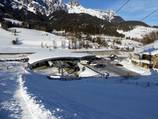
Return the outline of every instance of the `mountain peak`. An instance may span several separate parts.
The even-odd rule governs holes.
[[[75,1],[77,0],[70,0],[70,1],[67,5],[68,13],[83,13],[88,14],[92,16],[94,16],[101,19],[106,20],[110,22],[115,18],[116,14],[114,10],[106,10],[106,11],[95,9],[86,8],[79,4],[80,3]]]
[[[21,9],[23,8],[34,13],[40,13],[44,15],[49,15],[55,11],[58,10],[66,10],[66,7],[64,3],[63,4],[63,0],[1,0],[0,3],[1,3],[5,5],[6,5],[6,4],[10,6],[14,9]]]

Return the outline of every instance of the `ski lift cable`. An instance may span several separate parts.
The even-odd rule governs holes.
[[[127,0],[116,12],[117,13],[127,4],[129,4],[127,3],[131,0]]]
[[[158,11],[158,9],[157,9],[153,11],[147,15],[143,18],[141,20],[143,21],[147,18],[151,16],[153,14]]]

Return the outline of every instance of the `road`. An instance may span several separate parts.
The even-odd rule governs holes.
[[[111,74],[111,73],[121,76],[125,78],[133,77],[137,77],[141,75],[139,74],[126,69],[125,68],[121,66],[117,66],[117,65],[112,63],[109,61],[105,61],[103,62],[102,60],[102,64],[103,64],[106,66],[102,68],[97,68],[94,66],[89,65],[87,66],[99,72],[104,74],[105,73],[107,72]]]

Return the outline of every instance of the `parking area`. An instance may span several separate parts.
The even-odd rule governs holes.
[[[96,70],[101,73],[107,73],[107,72],[112,76],[119,76],[124,77],[126,78],[139,76],[139,74],[131,71],[127,69],[126,69],[120,64],[118,63],[120,62],[105,59],[103,58],[102,58],[99,60],[91,62],[92,63],[87,66],[95,70]]]

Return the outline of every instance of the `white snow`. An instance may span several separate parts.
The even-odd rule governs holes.
[[[22,78],[22,75],[19,75],[18,80],[19,85],[19,89],[17,91],[15,95],[16,100],[19,104],[19,105],[22,109],[22,119],[55,119],[57,118],[53,116],[49,110],[45,109],[45,108],[42,104],[38,104],[38,103],[35,99],[35,98],[30,96],[27,91],[27,89],[28,88],[24,87],[24,82]]]
[[[0,29],[0,36],[1,46],[0,51],[4,53],[5,52],[36,52],[39,50],[47,48],[50,49],[57,49],[55,48],[62,49],[68,49],[69,41],[71,41],[67,38],[63,36],[59,36],[55,35],[55,34],[37,30],[21,28],[12,28],[9,30],[13,32],[11,32],[7,31],[1,28]],[[103,40],[104,40],[108,43],[109,47],[105,48],[106,47],[100,47],[103,49],[110,49],[110,47],[114,46],[114,45],[120,48],[124,48],[131,47],[129,48],[136,47],[140,47],[141,45],[139,42],[131,40],[123,39],[117,37],[113,37],[109,36],[101,35],[100,36],[96,35],[97,36],[92,36],[93,38],[98,37],[99,37]],[[12,41],[16,39],[17,39],[23,44],[19,45],[14,45],[13,46]],[[114,44],[113,41],[119,39],[120,39],[121,43],[122,44]],[[15,29],[17,33],[15,35],[14,33]],[[91,45],[94,46],[94,44]]]
[[[147,69],[137,66],[133,64],[132,63],[130,59],[126,59],[128,60],[123,60],[121,63],[123,66],[124,67],[129,70],[137,73],[143,75],[150,75],[151,73],[149,69]]]
[[[20,71],[16,71],[17,74],[9,75],[3,72],[0,72],[0,76],[2,80],[0,80],[0,84],[2,84],[0,90],[0,113],[4,119],[7,117],[19,119],[56,119],[67,118],[70,114],[69,118],[84,118],[88,119],[91,118],[98,119],[96,118],[103,119],[107,118],[110,119],[115,119],[119,118],[126,119],[126,118],[131,119],[157,119],[158,114],[157,113],[158,104],[157,102],[158,98],[157,87],[158,82],[156,73],[151,76],[144,76],[139,78],[135,80],[131,79],[125,80],[121,78],[114,77],[110,77],[109,80],[96,80],[96,79],[73,81],[65,82],[48,80],[45,76],[40,75],[36,73],[31,73],[27,75],[26,74],[24,79],[20,74],[21,68]],[[3,96],[9,89],[11,95],[12,93],[14,97],[11,96],[8,100],[4,100]],[[14,93],[10,87],[12,85],[18,86]],[[11,82],[13,81],[17,81],[17,83]],[[16,100],[12,100],[13,97]],[[8,79],[12,79],[11,81]],[[74,116],[70,115],[76,115]]]
[[[8,18],[4,18],[5,21],[13,22],[12,23],[21,25],[22,23],[22,21],[17,20]]]
[[[5,46],[6,48],[7,45],[11,45],[13,43],[11,42],[13,38],[11,37],[13,37],[11,32],[9,32],[1,28],[0,29],[0,37],[1,47]]]
[[[44,105],[41,100],[39,100],[37,101],[36,97],[29,93],[26,86],[25,85],[25,79],[24,74],[29,74],[25,69],[23,65],[25,64],[21,63],[14,62],[10,63],[4,62],[6,63],[1,62],[0,65],[3,69],[0,70],[0,76],[2,80],[0,80],[1,87],[3,84],[3,89],[1,88],[3,90],[0,90],[0,94],[4,93],[8,94],[8,93],[13,95],[9,96],[8,95],[9,100],[1,100],[0,103],[0,114],[3,118],[4,119],[7,117],[18,119],[58,119],[49,111],[51,110],[46,109]],[[5,109],[5,111],[13,112],[11,114],[9,113],[6,114],[6,117],[3,117],[4,112],[1,112],[2,109]],[[11,81],[11,80],[15,81],[10,84],[12,85],[9,85]],[[16,87],[15,89],[11,86],[14,86],[14,83]],[[3,97],[1,94],[0,99],[3,99]],[[4,82],[4,84],[1,83]]]
[[[158,29],[156,28],[147,27],[143,26],[136,26],[134,29],[129,31],[125,32],[122,30],[117,30],[117,32],[118,32],[125,35],[125,37],[136,38],[137,39],[141,39],[146,35],[152,32],[154,32],[158,31]]]
[[[13,51],[18,52],[33,52],[37,51],[41,49],[52,48],[67,48],[68,46],[68,41],[65,37],[61,36],[57,36],[53,34],[47,32],[30,29],[20,28],[12,28],[9,30],[13,32],[11,32],[7,31],[1,28],[0,29],[0,40],[1,44],[0,51],[4,53],[5,52]],[[11,42],[17,38],[23,43],[20,45],[13,45]],[[16,36],[14,32],[14,31],[16,30]],[[22,50],[19,50],[20,49]]]
[[[65,37],[57,36],[53,34],[47,32],[41,31],[31,29],[15,28],[11,28],[13,29],[11,30],[16,29],[17,32],[19,32],[17,38],[18,36],[19,40],[21,40],[24,46],[35,47],[43,47],[47,48],[50,47],[54,47],[61,48],[62,46],[63,41],[64,43],[66,48],[68,45],[68,39],[67,41]]]

